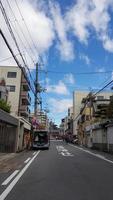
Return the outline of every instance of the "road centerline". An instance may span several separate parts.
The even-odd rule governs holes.
[[[15,170],[1,185],[3,186],[7,185],[16,175],[19,171],[20,170]]]
[[[32,158],[30,157],[24,161],[24,163],[28,163],[28,161]]]

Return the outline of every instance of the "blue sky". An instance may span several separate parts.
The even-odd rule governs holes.
[[[112,78],[113,60],[113,0],[73,0],[46,0],[48,1],[40,0],[24,0],[26,1],[12,0],[9,7],[6,0],[3,3],[19,44],[21,51],[23,51],[28,64],[30,66],[33,78],[35,74],[35,69],[34,64],[30,58],[30,55],[36,63],[39,59],[39,54],[42,58],[44,65],[39,68],[44,71],[38,74],[41,85],[47,89],[46,93],[42,94],[43,102],[43,108],[47,107],[50,111],[49,116],[52,120],[59,124],[61,118],[65,117],[67,112],[67,108],[72,105],[72,93],[76,90],[87,90],[98,89],[104,85],[105,79],[109,82]],[[10,42],[10,44],[15,51],[15,53],[18,53],[14,43],[8,31],[3,18],[1,18],[2,28]],[[0,39],[3,50],[0,56],[0,60],[11,56],[4,45],[3,48],[3,41]],[[15,65],[13,59],[8,59],[10,60],[0,63],[4,65]],[[20,25],[26,36],[27,41],[26,42],[18,26]],[[30,37],[24,24],[26,23],[33,40]],[[83,73],[89,73],[91,72],[99,72],[96,74],[80,74]],[[21,63],[22,63],[21,58],[17,56]],[[18,35],[20,35],[22,41],[20,41]],[[37,48],[36,50],[33,41],[36,44]],[[22,10],[20,14],[18,7]],[[21,19],[23,14],[24,21]],[[13,9],[13,13],[12,13],[10,7]],[[103,73],[107,71],[111,71],[108,73]],[[43,72],[47,70],[47,74]]]

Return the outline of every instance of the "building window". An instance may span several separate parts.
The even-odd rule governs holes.
[[[16,86],[12,85],[8,85],[7,88],[9,92],[15,92]]]
[[[7,75],[8,78],[16,78],[17,72],[8,72]]]

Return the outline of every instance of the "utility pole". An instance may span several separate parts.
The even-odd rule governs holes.
[[[38,102],[36,101],[40,100],[38,98],[38,84],[39,86],[38,81],[38,63],[36,63],[36,74],[35,87],[35,103],[34,110],[35,116],[37,116]]]
[[[38,63],[36,63],[36,70],[35,85],[35,97],[34,112],[36,118],[37,116],[38,105],[40,105],[40,109],[42,110],[42,100],[40,96],[41,91],[42,92],[45,92],[46,89],[42,87],[41,86],[39,83],[39,66],[42,66]]]

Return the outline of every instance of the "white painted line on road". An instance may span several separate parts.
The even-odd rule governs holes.
[[[63,156],[74,156],[74,155],[67,151],[69,150],[66,149],[62,146],[56,146],[57,149],[60,155],[61,154]]]
[[[108,162],[113,164],[113,161],[106,158],[104,158],[106,157],[99,154],[96,154],[82,148],[80,148],[76,146],[69,144],[70,146],[74,146],[73,147],[85,152],[94,156]]]
[[[66,157],[71,156],[75,156],[68,152],[62,152],[60,153],[64,156],[68,156]]]
[[[35,152],[32,154],[35,155],[37,153]]]
[[[28,163],[28,161],[32,158],[29,157],[28,159],[24,161],[24,163]]]
[[[49,141],[54,142],[62,142],[64,140],[54,140],[52,139]]]
[[[40,151],[38,151],[34,157],[30,160],[20,172],[10,184],[4,191],[0,196],[0,200],[4,200],[13,188],[22,176],[31,164],[38,155]]]
[[[16,175],[19,171],[20,170],[16,170],[2,183],[2,186],[7,185]]]

